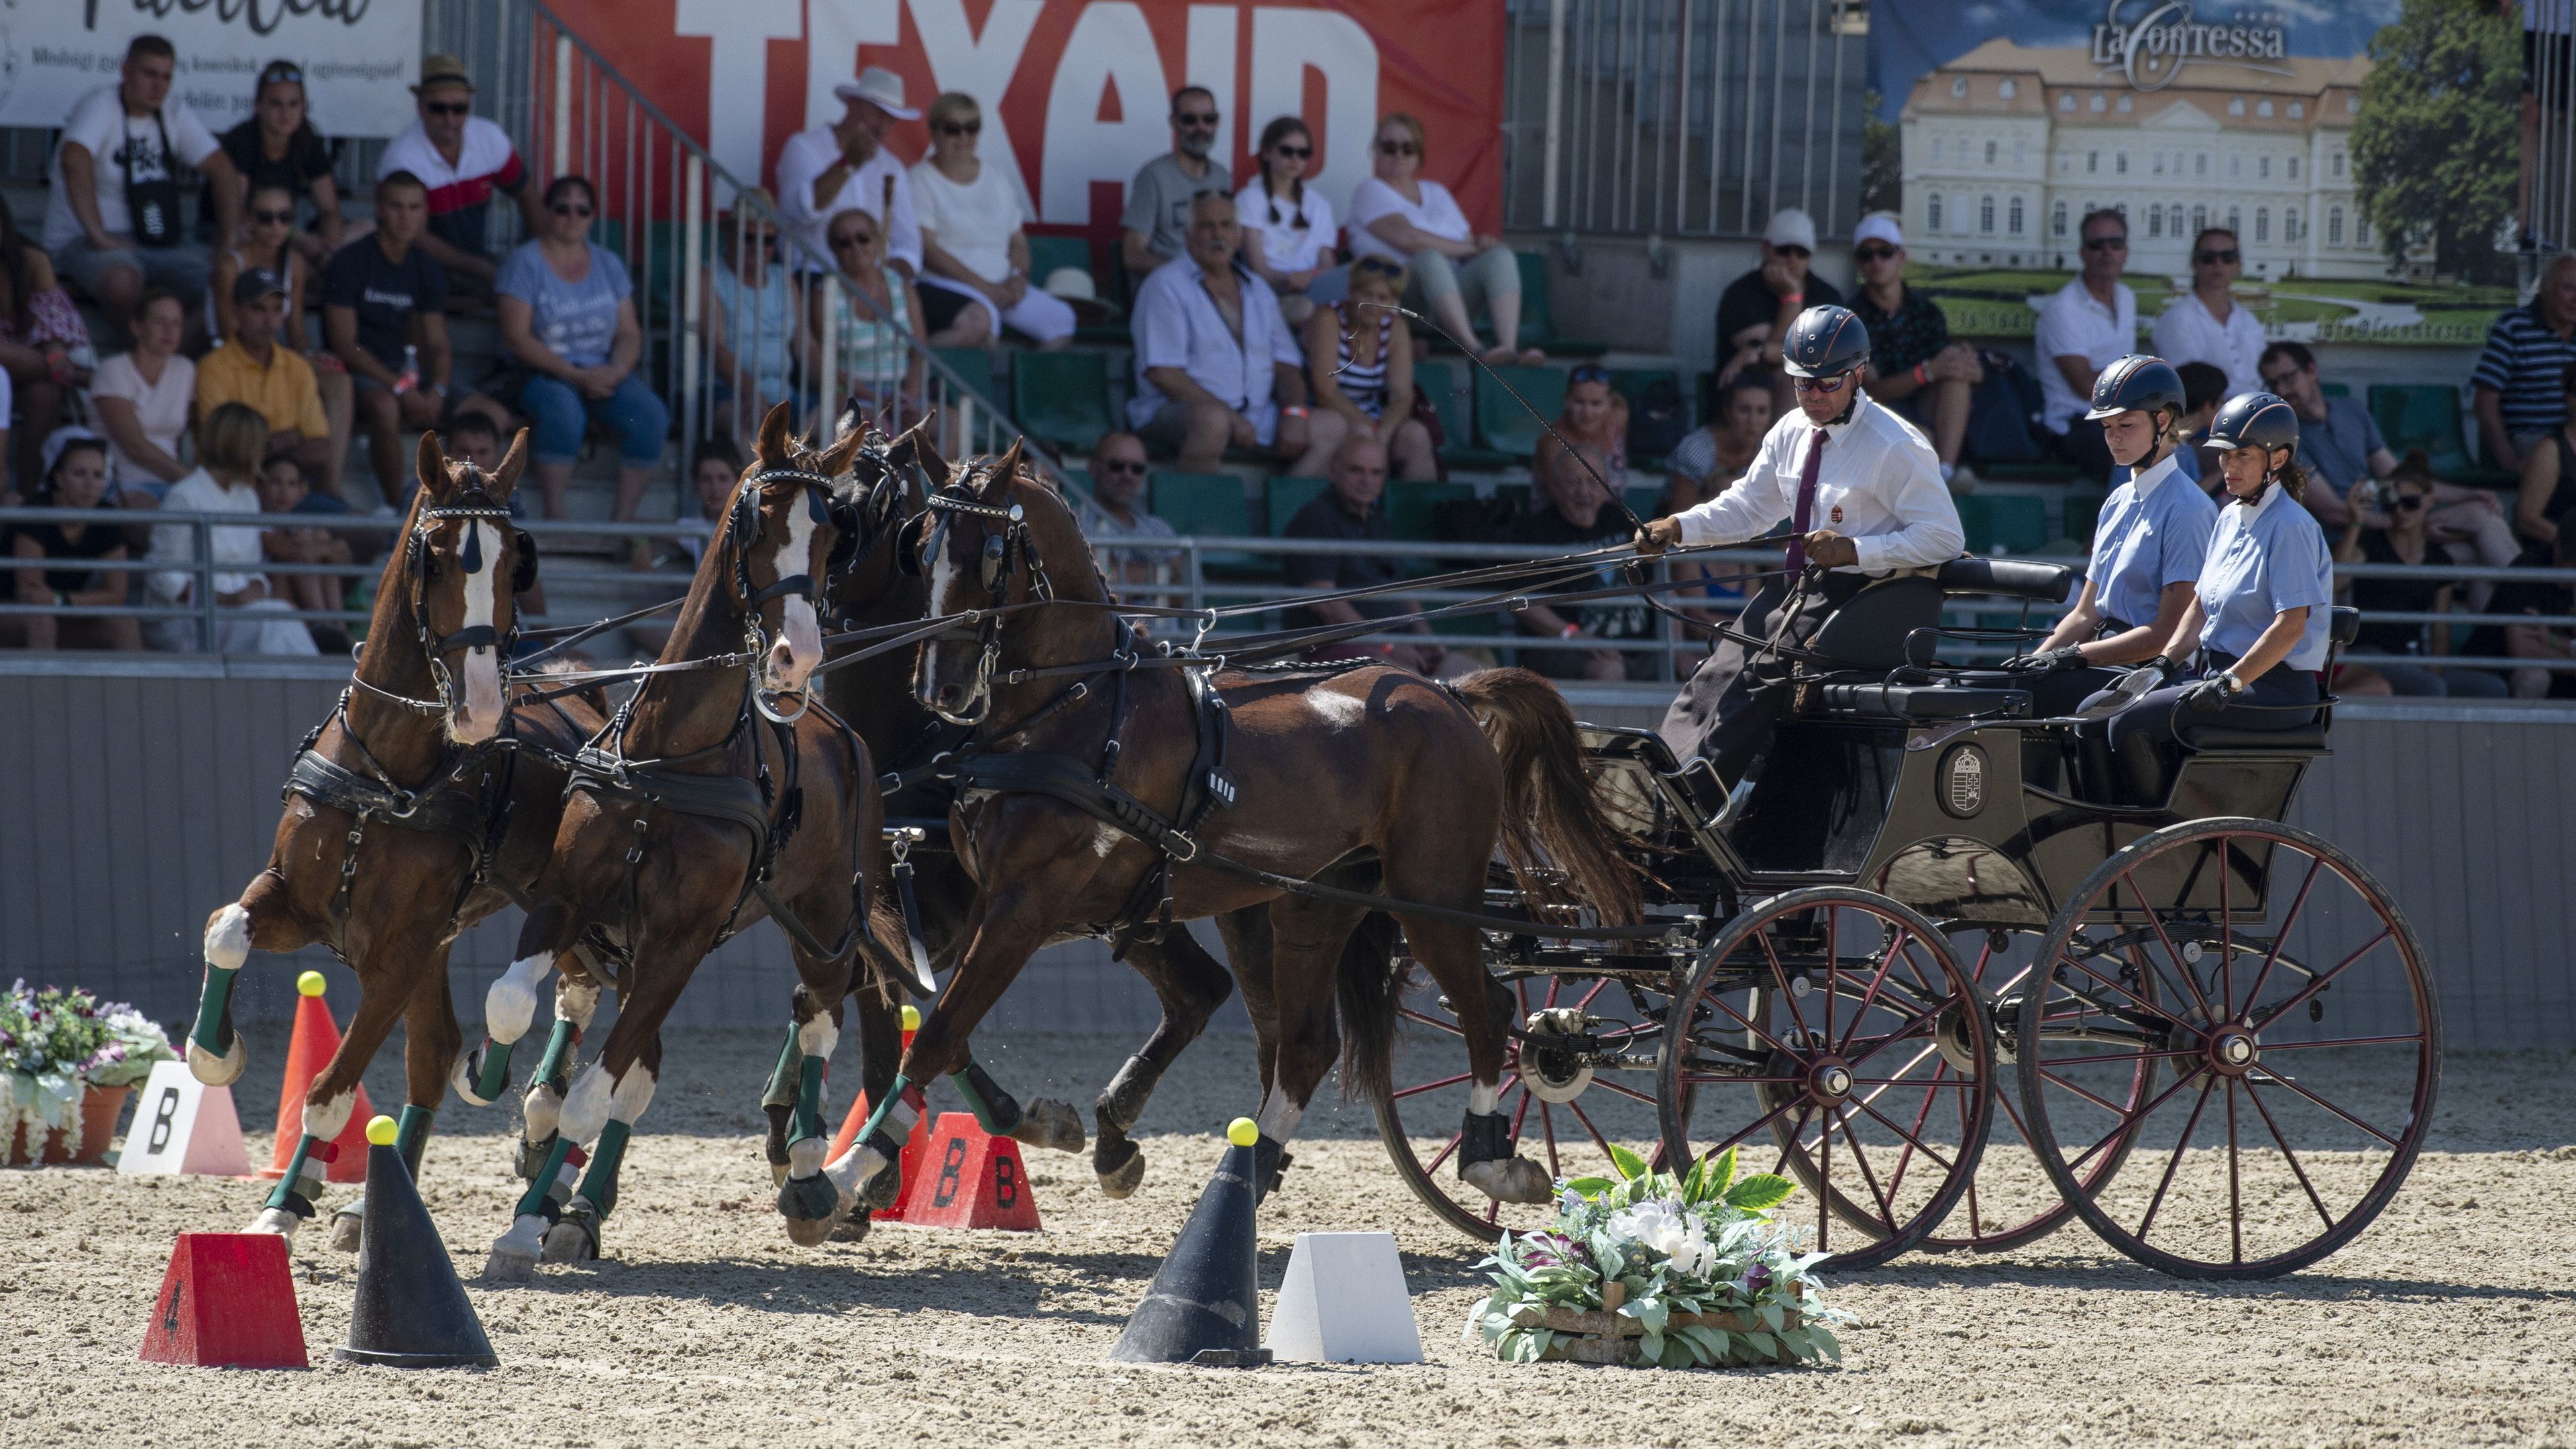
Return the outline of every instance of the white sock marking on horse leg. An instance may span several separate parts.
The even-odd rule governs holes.
[[[618,1082],[611,1094],[610,1117],[631,1127],[649,1106],[658,1084],[652,1069],[637,1061]]]
[[[346,1126],[355,1104],[355,1094],[353,1089],[331,1098],[317,1108],[308,1099],[302,1111],[302,1132],[306,1135],[329,1141],[336,1139]]]
[[[577,1031],[587,1031],[597,1011],[601,996],[601,989],[596,983],[580,980],[567,975],[558,979],[555,1012],[557,1019],[571,1021]]]
[[[1477,1082],[1471,1086],[1467,1111],[1477,1115],[1491,1115],[1497,1110],[1502,1089],[1499,1083],[1491,1084]]]
[[[586,1146],[594,1141],[610,1116],[614,1084],[603,1063],[594,1063],[578,1079],[563,1103],[557,1122],[557,1130],[572,1141]]]
[[[1256,1120],[1262,1135],[1283,1144],[1292,1139],[1302,1118],[1304,1108],[1293,1102],[1281,1088],[1274,1086],[1266,1097]]]
[[[547,1084],[539,1082],[531,1085],[523,1100],[524,1140],[538,1144],[558,1131],[563,1098]]]
[[[531,1026],[538,1003],[538,988],[551,968],[551,955],[540,954],[517,960],[487,989],[485,1032],[495,1043],[512,1044],[525,1035]]]
[[[239,903],[223,906],[209,923],[203,942],[203,957],[209,966],[225,970],[239,970],[245,962],[250,945],[250,915]]]
[[[818,1013],[815,1017],[798,1027],[798,1046],[803,1056],[828,1061],[837,1044],[838,1029],[828,1013]]]

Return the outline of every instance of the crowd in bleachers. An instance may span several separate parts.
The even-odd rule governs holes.
[[[1228,120],[1198,86],[1170,97],[1171,145],[1129,183],[1115,247],[1034,232],[1024,191],[979,155],[982,108],[962,93],[908,106],[901,77],[874,66],[834,89],[844,114],[789,138],[775,158],[776,197],[751,187],[717,221],[702,282],[716,437],[690,463],[711,477],[766,408],[827,375],[897,426],[929,410],[928,357],[989,391],[1083,483],[1082,520],[1126,588],[1177,587],[1176,533],[1347,540],[1381,552],[1289,555],[1285,583],[1345,585],[1417,573],[1392,551],[1420,539],[1575,549],[1714,498],[1740,477],[1791,400],[1779,342],[1802,309],[1846,299],[1872,338],[1867,390],[1929,439],[1975,552],[2081,552],[2102,490],[2121,480],[2083,406],[2097,370],[2137,346],[2123,216],[2105,210],[2082,220],[2082,270],[2040,308],[2032,367],[1952,337],[1940,305],[1908,287],[1901,223],[1874,213],[1854,228],[1849,299],[1816,270],[1818,228],[1795,208],[1768,220],[1757,265],[1723,289],[1709,370],[1605,368],[1555,330],[1543,260],[1474,230],[1454,195],[1424,174],[1432,139],[1411,115],[1388,113],[1370,135],[1370,172],[1340,208],[1311,184],[1316,138],[1295,116],[1266,119],[1247,176],[1216,154]],[[414,124],[382,150],[364,220],[347,214],[292,62],[259,73],[252,115],[218,137],[170,96],[171,47],[147,35],[69,117],[52,154],[41,243],[0,210],[0,375],[18,431],[0,502],[315,514],[402,507],[409,490],[406,435],[441,428],[460,452],[529,426],[535,507],[562,518],[577,458],[595,446],[618,462],[612,519],[634,518],[667,453],[673,420],[645,371],[636,282],[617,252],[591,239],[601,199],[582,176],[537,177],[494,121],[473,114],[474,78],[451,56],[424,61]],[[2309,504],[2347,562],[2553,563],[2576,486],[2568,408],[2576,398],[2576,262],[2552,267],[2532,303],[2499,319],[2473,382],[2484,467],[2471,460],[2450,386],[2344,388],[2297,342],[2271,343],[2233,290],[2242,266],[2234,235],[2215,228],[2194,240],[2191,285],[2155,322],[2154,349],[2180,367],[2196,428],[2229,396],[2268,387],[2299,411]],[[2564,694],[2576,675],[2511,670],[2510,659],[2569,652],[2562,630],[2379,624],[2366,652],[2423,656],[2423,666],[2345,667],[2343,692]],[[16,575],[19,602],[199,604],[185,570],[112,570],[194,549],[190,530],[80,524],[11,530],[11,553],[85,564]],[[1531,638],[1521,660],[1560,678],[1662,677],[1651,614],[1592,602],[1476,623]],[[2566,613],[2565,591],[2536,584],[2362,579],[2345,586],[2365,606],[2421,613]],[[381,537],[275,523],[212,532],[218,562],[362,563]],[[216,577],[218,609],[322,611],[364,601],[365,583],[248,568]],[[199,623],[64,617],[0,621],[0,641],[203,648]],[[284,651],[341,645],[330,624],[223,624],[224,640]],[[448,316],[490,316],[502,356],[488,377],[460,377]],[[1710,617],[1742,601],[1744,566],[1681,561],[1703,584],[1674,604]],[[1382,648],[1434,670],[1482,658],[1425,639]],[[217,418],[246,412],[262,421],[255,458],[212,436]],[[360,434],[377,503],[360,503],[343,473]],[[494,255],[492,207],[514,207],[524,243]],[[2216,467],[2188,452],[2182,469],[2214,491]],[[635,542],[634,567],[676,563]],[[2441,656],[2494,656],[2482,673]]]

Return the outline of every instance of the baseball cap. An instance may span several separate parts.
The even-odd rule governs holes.
[[[1817,236],[1815,224],[1806,212],[1797,208],[1785,208],[1772,215],[1762,239],[1774,248],[1792,246],[1803,248],[1811,253],[1816,249]]]
[[[245,267],[232,286],[232,297],[236,306],[246,305],[269,295],[288,296],[286,288],[279,283],[274,274],[262,269]]]
[[[855,79],[841,82],[834,86],[834,96],[845,101],[864,100],[877,106],[896,119],[909,120],[918,118],[921,111],[904,106],[904,85],[901,76],[882,66],[871,66],[862,70]]]
[[[1903,249],[1905,243],[1898,221],[1893,213],[1877,212],[1864,217],[1854,229],[1852,240],[1855,247],[1872,240],[1880,241],[1892,247]]]

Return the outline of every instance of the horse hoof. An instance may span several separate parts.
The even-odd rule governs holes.
[[[1086,1139],[1081,1117],[1070,1104],[1052,1099],[1038,1099],[1026,1104],[1020,1121],[1008,1135],[1027,1146],[1067,1153],[1077,1153],[1083,1149]]]
[[[291,1239],[304,1220],[289,1208],[267,1207],[243,1231],[250,1233],[263,1233]]]
[[[550,1158],[556,1139],[555,1134],[550,1133],[541,1140],[533,1142],[522,1139],[518,1145],[514,1167],[515,1176],[524,1181],[533,1181]]]
[[[1544,1170],[1525,1159],[1515,1157],[1468,1164],[1460,1175],[1472,1187],[1495,1201],[1519,1204],[1544,1204],[1552,1199],[1552,1183]]]
[[[340,1210],[333,1218],[330,1245],[334,1250],[346,1253],[356,1253],[361,1247],[363,1222],[363,1197]]]
[[[1145,1177],[1146,1163],[1144,1154],[1131,1141],[1127,1158],[1116,1168],[1096,1173],[1100,1189],[1105,1196],[1114,1200],[1123,1200],[1132,1195]]]
[[[782,1187],[788,1179],[790,1164],[782,1160],[768,1164],[773,1175],[773,1187]]]
[[[531,1281],[550,1224],[540,1215],[521,1215],[515,1219],[512,1228],[493,1244],[484,1271],[485,1281],[507,1284],[523,1284]]]
[[[818,1172],[806,1177],[788,1177],[780,1186],[777,1197],[778,1210],[790,1223],[791,1237],[799,1223],[830,1224],[840,1205],[838,1192],[830,1180]],[[810,1241],[819,1242],[824,1234],[818,1232]]]
[[[547,1231],[541,1243],[539,1261],[549,1264],[565,1264],[596,1260],[600,1256],[596,1218],[576,1207]]]
[[[535,1256],[523,1256],[495,1248],[488,1257],[483,1276],[485,1281],[498,1284],[525,1284],[532,1281],[537,1260]]]
[[[187,1044],[187,1059],[192,1076],[205,1085],[227,1086],[238,1080],[246,1071],[247,1053],[245,1042],[237,1035],[228,1050],[220,1056],[207,1051],[192,1039]]]
[[[901,1196],[902,1180],[900,1171],[889,1165],[888,1169],[882,1171],[863,1185],[856,1196],[858,1200],[871,1210],[880,1211],[892,1208]]]
[[[854,1244],[864,1240],[872,1228],[872,1209],[862,1204],[855,1209],[831,1231],[830,1241]]]

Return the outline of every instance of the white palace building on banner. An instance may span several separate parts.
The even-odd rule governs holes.
[[[2382,278],[2389,274],[2382,242],[2359,211],[2350,142],[2369,60],[2265,55],[2258,30],[2252,54],[2170,59],[2143,55],[2131,66],[2115,47],[2027,47],[1993,39],[1918,79],[1902,111],[1904,223],[1913,258],[1931,264],[2067,269],[2078,265],[2078,222],[2090,210],[2110,207],[2128,216],[2132,269],[2187,277],[2190,241],[2203,226],[2231,226],[2239,237],[2248,278]]]

